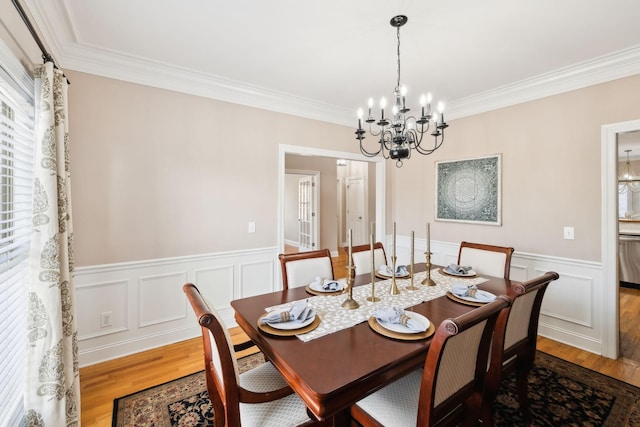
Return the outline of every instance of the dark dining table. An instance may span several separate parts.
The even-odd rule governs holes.
[[[281,373],[287,382],[317,418],[323,420],[333,418],[333,425],[349,425],[349,407],[362,398],[414,370],[423,366],[432,337],[421,340],[406,341],[389,338],[374,331],[366,321],[345,329],[305,342],[294,336],[276,336],[265,333],[258,327],[259,317],[265,313],[265,308],[304,299],[310,296],[303,286],[240,299],[231,302],[237,323]],[[411,306],[411,310],[427,317],[436,327],[445,319],[455,317],[470,311],[476,307],[457,302],[444,296]],[[504,294],[513,281],[495,277],[481,276],[489,280],[477,287],[498,295]],[[355,276],[354,287],[371,284],[371,274]],[[425,263],[414,265],[415,272],[425,271]]]

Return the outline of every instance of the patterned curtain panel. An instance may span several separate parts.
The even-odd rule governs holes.
[[[73,279],[72,225],[68,144],[68,129],[67,82],[61,71],[53,68],[53,63],[49,62],[36,68],[36,106],[37,110],[33,216],[33,228],[31,244],[28,325],[28,342],[26,366],[25,402],[26,422],[27,426],[79,426],[80,400],[77,333]]]

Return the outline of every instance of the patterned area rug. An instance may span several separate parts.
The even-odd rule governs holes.
[[[529,394],[533,419],[532,426],[640,426],[640,389],[617,380],[538,351],[533,372],[529,380]],[[114,400],[113,427],[146,426],[164,427],[169,426],[213,426],[212,407],[207,395],[204,374],[201,372]],[[525,425],[517,407],[515,377],[506,378],[496,403],[495,426],[506,427]],[[241,371],[249,369],[264,361],[261,354],[240,358],[239,365]]]

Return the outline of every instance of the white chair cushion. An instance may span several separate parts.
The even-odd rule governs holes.
[[[319,257],[317,258],[311,258],[287,262],[285,265],[287,274],[288,287],[292,288],[304,286],[314,281],[316,277],[320,277],[329,279],[333,279],[331,259],[328,257]]]
[[[487,251],[474,248],[463,247],[460,256],[459,265],[467,266],[471,266],[476,273],[497,277],[504,277],[506,258],[506,254],[501,252]]]
[[[423,370],[419,369],[396,381],[363,399],[357,402],[357,405],[385,427],[393,427],[412,426],[416,424],[420,395],[420,387],[423,374]],[[434,400],[435,407],[462,387],[474,379],[477,350],[486,322],[486,320],[475,325],[463,333],[450,338],[444,349],[438,374]]]
[[[356,275],[362,274],[366,274],[371,272],[371,250],[361,251],[352,253],[352,257]],[[384,256],[384,251],[381,249],[374,249],[374,263],[376,271],[380,266],[387,264],[386,260]]]
[[[419,369],[405,376],[374,393],[357,402],[357,405],[365,411],[382,425],[386,427],[398,427],[415,426],[417,418],[420,387],[423,374],[423,370]]]
[[[305,405],[297,395],[294,393],[281,399],[269,402],[255,404],[243,403],[239,404],[242,425],[246,427],[272,427],[295,426],[309,421]],[[251,391],[262,392],[278,389],[287,384],[277,370],[271,363],[267,362],[240,375],[240,385]]]

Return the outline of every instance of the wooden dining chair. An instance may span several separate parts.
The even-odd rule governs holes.
[[[318,277],[325,279],[334,279],[334,275],[330,249],[321,249],[319,250],[287,254],[279,254],[278,258],[280,259],[283,287],[284,290],[297,287],[304,286],[314,281]]]
[[[206,383],[209,397],[212,402],[216,426],[271,426],[276,427],[302,425],[315,425],[315,421],[309,418],[305,405],[287,384],[280,374],[270,362],[266,362],[246,372],[239,374],[238,367],[229,333],[222,319],[215,309],[207,303],[195,285],[191,283],[185,283],[183,289],[201,327],[203,340]]]
[[[458,256],[458,265],[471,266],[476,273],[497,277],[502,277],[509,279],[511,260],[514,248],[461,241]]]
[[[355,275],[366,274],[371,272],[371,244],[360,245],[352,246],[352,260],[355,267]],[[386,255],[383,244],[380,242],[374,242],[374,271],[378,269],[383,265],[387,265]],[[344,251],[348,254],[348,247],[344,247]]]
[[[534,362],[536,350],[539,317],[542,301],[548,285],[560,277],[556,272],[548,272],[527,282],[514,284],[509,288],[508,295],[513,301],[512,305],[501,312],[496,322],[491,351],[489,369],[486,382],[482,414],[483,426],[491,426],[493,422],[493,403],[499,390],[502,379],[508,374],[515,371],[516,375],[518,401],[523,415],[526,420],[530,419],[529,404],[527,394],[528,377]]]
[[[387,427],[416,425],[420,426],[445,425],[476,425],[481,413],[483,386],[487,368],[489,349],[496,318],[501,310],[509,306],[510,299],[503,295],[492,302],[458,317],[445,320],[440,324],[431,342],[423,369],[416,370],[359,401],[351,407],[352,418],[363,426],[383,426]]]

